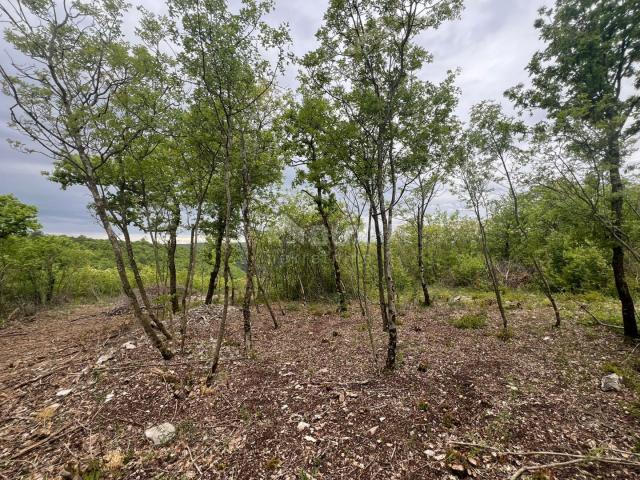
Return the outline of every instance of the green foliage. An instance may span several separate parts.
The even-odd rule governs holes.
[[[10,236],[25,236],[38,230],[42,227],[37,220],[37,211],[36,207],[21,203],[14,195],[0,195],[0,240],[4,239]]]
[[[457,328],[462,329],[479,329],[484,327],[486,323],[487,317],[486,312],[479,312],[475,313],[467,313],[457,318],[451,319],[451,324]]]

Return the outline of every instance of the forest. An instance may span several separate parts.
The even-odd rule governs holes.
[[[47,233],[36,206],[10,192],[0,192],[0,478],[63,479],[275,478],[292,479],[543,479],[640,478],[640,345],[635,299],[640,291],[640,184],[636,144],[640,130],[640,1],[628,0],[549,0],[531,23],[543,45],[528,60],[519,80],[499,98],[487,98],[464,111],[459,68],[436,77],[432,72],[439,59],[428,48],[442,25],[456,25],[465,9],[464,0],[329,0],[311,50],[294,55],[290,25],[272,20],[283,0],[169,0],[157,11],[120,0],[0,0],[5,52],[0,63],[0,80],[8,109],[11,147],[49,161],[45,176],[64,190],[83,188],[90,200],[88,212],[101,229],[100,238]],[[296,89],[282,86],[289,71],[296,71]]]

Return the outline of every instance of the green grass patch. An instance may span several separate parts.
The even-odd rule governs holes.
[[[640,374],[631,365],[612,362],[605,362],[602,366],[602,371],[608,374],[614,373],[622,377],[622,383],[628,388],[634,391],[635,393],[640,394]]]
[[[482,328],[486,325],[487,317],[486,312],[478,312],[474,313],[467,313],[457,318],[451,320],[451,324],[455,327],[461,329],[478,329]]]

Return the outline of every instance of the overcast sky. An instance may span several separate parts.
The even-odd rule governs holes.
[[[504,90],[528,78],[524,69],[532,54],[542,46],[533,27],[537,9],[543,5],[543,0],[467,0],[461,19],[444,25],[440,29],[422,35],[418,41],[434,55],[434,62],[423,70],[425,79],[440,81],[448,70],[461,69],[457,84],[462,91],[458,115],[464,118],[471,105],[487,98],[505,103],[502,96]],[[37,206],[45,232],[100,237],[104,237],[101,228],[87,211],[88,196],[80,186],[64,192],[40,173],[50,168],[50,161],[36,154],[27,155],[13,149],[6,140],[21,138],[18,134],[8,127],[10,100],[2,95],[0,102],[0,194],[13,193],[23,202]],[[294,53],[301,55],[315,47],[315,33],[321,23],[328,0],[276,0],[276,9],[270,16],[270,21],[286,21],[290,25]],[[458,206],[451,195],[444,195],[434,201],[434,207],[450,211]],[[296,70],[293,66],[281,82],[284,86],[295,87]],[[10,50],[3,40],[0,44],[0,61],[6,64]],[[140,3],[150,10],[157,10],[160,1],[147,0],[140,2],[133,0],[134,4]]]

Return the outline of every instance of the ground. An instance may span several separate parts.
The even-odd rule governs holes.
[[[640,396],[636,369],[640,363],[638,349],[618,333],[599,325],[587,325],[583,315],[567,314],[562,328],[553,328],[552,311],[544,305],[509,304],[510,335],[502,335],[495,309],[486,299],[462,298],[429,307],[405,307],[400,313],[398,366],[395,372],[383,373],[374,365],[366,325],[355,304],[349,316],[338,316],[330,305],[288,304],[277,331],[263,307],[254,323],[255,354],[245,359],[242,346],[241,317],[237,308],[232,310],[218,374],[212,387],[203,384],[218,322],[219,307],[196,307],[190,315],[187,351],[167,363],[151,348],[127,310],[105,305],[75,306],[43,312],[30,321],[16,321],[0,332],[0,478],[157,479],[208,478],[243,479],[273,478],[290,479],[510,479],[520,467],[576,460],[571,454],[618,459],[612,463],[598,461],[525,473],[520,479],[583,479],[594,478],[639,479]],[[176,427],[177,436],[166,446],[154,446],[145,438],[144,429],[168,421]],[[599,380],[611,370],[626,375],[622,391],[602,392]],[[386,338],[375,319],[374,338],[379,367],[386,352]],[[467,314],[489,311],[484,327],[463,329]],[[521,454],[539,450],[566,455]],[[100,356],[112,357],[96,364]]]

